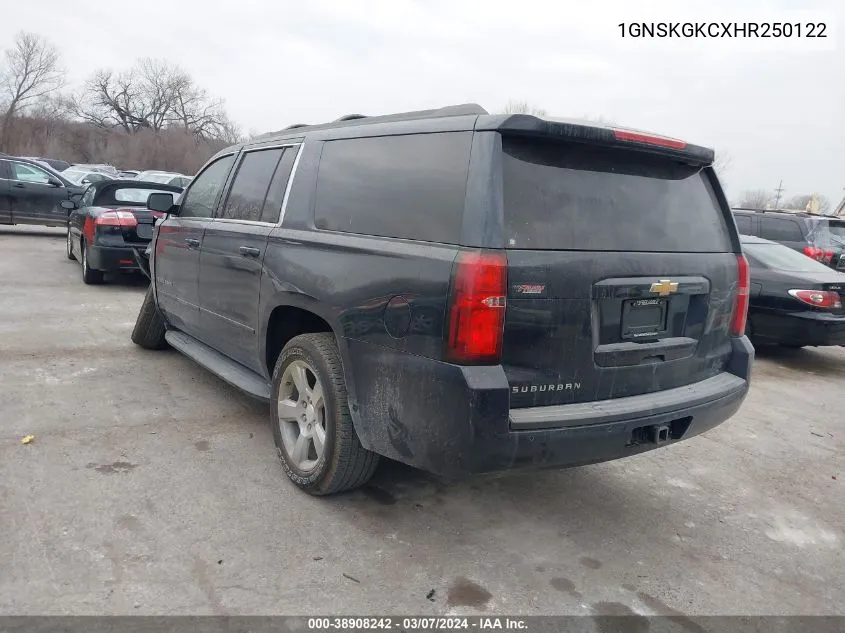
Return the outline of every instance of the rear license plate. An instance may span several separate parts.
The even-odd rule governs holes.
[[[136,234],[138,238],[143,239],[151,239],[153,235],[154,224],[138,224],[136,227]]]
[[[666,331],[667,299],[639,299],[624,301],[621,322],[622,329],[621,334],[622,339],[635,339],[656,336]]]

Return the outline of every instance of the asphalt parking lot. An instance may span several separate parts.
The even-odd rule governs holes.
[[[99,287],[83,286],[79,265],[65,258],[64,230],[0,226],[0,566],[0,614],[318,614],[433,613],[570,614],[845,614],[845,413],[845,349],[759,350],[752,391],[739,415],[705,436],[628,460],[571,470],[508,474],[456,483],[441,481],[396,464],[384,463],[367,489],[324,500],[305,495],[286,480],[275,455],[267,411],[177,353],[141,351],[128,339],[146,286],[124,279]],[[28,433],[36,436],[32,445],[19,442]]]

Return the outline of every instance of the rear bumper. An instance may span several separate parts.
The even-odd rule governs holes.
[[[752,314],[754,327],[760,331],[760,338],[771,341],[791,345],[816,346],[840,346],[845,345],[845,315],[837,315],[812,312],[799,312],[795,313],[768,313]]]
[[[388,457],[444,476],[459,477],[470,474],[521,468],[567,467],[600,462],[633,455],[698,435],[725,421],[738,410],[748,391],[754,350],[745,336],[732,341],[733,351],[726,372],[692,385],[650,394],[581,404],[509,410],[509,386],[502,367],[461,367],[405,355],[407,367],[385,373],[385,349],[368,359],[375,381],[357,382],[358,401],[353,406],[353,418],[364,446]]]
[[[88,260],[89,266],[93,269],[106,272],[127,272],[140,270],[138,263],[138,257],[141,257],[148,244],[144,243],[135,246],[118,247],[98,246],[88,246]]]

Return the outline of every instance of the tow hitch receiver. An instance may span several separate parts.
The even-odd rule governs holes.
[[[650,435],[650,441],[657,444],[664,443],[670,439],[670,428],[665,425],[653,425],[655,426],[648,427]]]
[[[686,417],[677,419],[665,424],[657,424],[640,427],[633,429],[629,443],[629,445],[637,445],[650,443],[657,444],[662,444],[672,440],[681,439],[688,429],[692,421],[692,417],[688,416]]]

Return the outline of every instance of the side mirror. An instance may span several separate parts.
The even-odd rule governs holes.
[[[64,209],[71,211],[78,208],[76,203],[72,200],[62,200],[59,205]]]
[[[64,186],[62,182],[56,178],[52,176],[48,176],[48,183],[50,186],[57,187],[62,187]]]
[[[149,210],[167,213],[170,213],[174,205],[174,199],[172,193],[155,192],[157,193],[152,193],[148,196],[147,207]]]
[[[90,184],[92,182],[86,177],[81,180],[81,184],[84,185]]]

